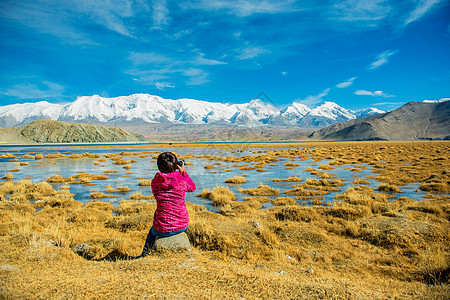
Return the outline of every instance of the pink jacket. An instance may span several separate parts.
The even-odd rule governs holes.
[[[185,192],[193,192],[197,187],[186,172],[183,175],[178,171],[170,173],[166,173],[158,172],[153,179],[151,185],[152,191],[157,203],[157,208],[154,215],[153,224],[154,229],[160,232],[171,232],[181,230],[187,227],[189,222],[189,218],[185,202]]]

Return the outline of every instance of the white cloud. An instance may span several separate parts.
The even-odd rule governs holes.
[[[169,57],[157,53],[151,52],[130,52],[129,57],[128,55],[128,60],[130,60],[134,66],[140,66],[152,64],[156,64],[165,63],[169,61],[170,61]]]
[[[353,77],[349,79],[345,82],[340,83],[335,86],[338,88],[345,88],[351,86],[353,83],[357,78],[358,77]]]
[[[169,15],[169,11],[167,7],[167,1],[165,0],[153,0],[152,2],[153,6],[153,10],[152,17],[154,25],[153,28],[160,29],[167,25],[168,25],[170,19]]]
[[[428,12],[431,10],[434,5],[442,1],[440,0],[421,0],[417,5],[414,10],[410,13],[409,17],[405,20],[404,25],[405,26],[412,22],[416,21],[422,17]]]
[[[155,84],[156,88],[160,90],[164,90],[166,88],[172,88],[176,87],[172,84],[165,82],[155,82]]]
[[[278,1],[258,0],[243,0],[239,1],[235,0],[202,0],[200,1],[191,1],[181,4],[179,4],[185,8],[198,9],[208,11],[218,11],[223,10],[240,17],[244,17],[256,14],[269,14],[293,11],[297,10],[292,5],[296,2],[293,0],[282,0]]]
[[[41,34],[46,34],[54,36],[62,40],[66,43],[84,45],[96,45],[98,44],[82,33],[75,29],[73,25],[68,20],[70,19],[62,12],[60,12],[60,2],[56,3],[41,3],[37,2],[28,3],[24,3],[16,1],[9,1],[2,4],[1,11],[1,17],[17,23],[32,29]]]
[[[186,83],[188,85],[201,85],[207,82],[209,82],[208,76],[210,74],[201,69],[195,68],[190,68],[181,72],[186,76],[190,78],[189,79]]]
[[[202,53],[200,53],[200,54],[196,59],[195,58],[193,63],[197,65],[222,65],[227,63],[221,61],[209,59],[204,58],[204,54]]]
[[[361,0],[357,1],[353,0],[347,0],[339,2],[332,7],[331,12],[333,18],[343,21],[375,21],[383,19],[387,17],[391,9],[387,0]]]
[[[397,53],[399,51],[386,50],[378,55],[375,61],[370,64],[369,69],[374,69],[379,67],[384,64],[388,62],[391,56]]]
[[[181,79],[176,77],[181,75],[184,79],[186,85],[201,85],[209,81],[208,77],[209,73],[197,66],[208,66],[221,65],[226,63],[215,60],[204,58],[204,54],[200,53],[195,58],[183,60],[178,57],[178,59],[172,59],[168,56],[162,55],[155,53],[147,53],[131,52],[128,58],[132,63],[132,67],[125,72],[128,74],[134,76],[133,80],[148,85],[153,85],[160,89],[176,86],[172,83],[167,82],[179,80]]]
[[[260,55],[265,54],[270,52],[270,51],[261,47],[255,46],[249,46],[245,48],[240,50],[240,54],[238,55],[238,59],[243,60],[254,58]]]
[[[65,91],[65,87],[55,83],[48,81],[43,81],[39,82],[34,82],[32,83],[28,82],[12,86],[12,87],[3,91],[0,91],[0,94],[16,97],[20,99],[36,99],[56,98],[60,98],[64,97],[63,92]]]
[[[330,91],[330,87],[326,89],[317,95],[311,95],[302,100],[300,98],[294,101],[305,105],[309,107],[313,107],[317,105],[321,102],[323,101],[323,97],[327,96]]]
[[[382,91],[373,91],[373,92],[365,90],[358,90],[354,92],[354,94],[359,95],[365,95],[375,97],[385,97],[383,98],[391,97],[395,97],[394,95],[390,95],[386,94]]]

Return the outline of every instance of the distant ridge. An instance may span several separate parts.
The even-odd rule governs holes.
[[[450,101],[436,103],[410,102],[397,109],[386,113],[335,124],[314,132],[308,137],[317,140],[359,141],[382,140],[450,140]]]
[[[5,141],[18,143],[25,142],[48,143],[73,143],[78,142],[85,143],[108,142],[126,142],[145,141],[146,139],[140,135],[129,133],[119,128],[108,127],[97,125],[78,123],[75,124],[43,119],[36,121],[20,127],[4,129],[0,130],[1,139]]]
[[[134,95],[111,98],[101,97],[97,95],[80,97],[68,104],[54,104],[44,101],[33,103],[14,104],[0,107],[0,127],[6,128],[24,125],[40,119],[46,119],[77,123],[85,123],[105,125],[123,124],[129,127],[135,124],[143,125],[160,124],[175,124],[179,125],[192,124],[198,124],[257,127],[278,126],[294,126],[311,129],[318,129],[335,123],[385,112],[374,108],[367,108],[356,111],[343,108],[333,102],[325,102],[312,109],[302,104],[295,102],[282,109],[273,104],[257,99],[252,100],[248,103],[236,104],[203,101],[191,99],[183,99],[173,100],[147,94],[132,94]]]

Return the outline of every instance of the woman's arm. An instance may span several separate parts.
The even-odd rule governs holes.
[[[183,177],[183,179],[187,184],[187,188],[186,192],[192,192],[196,190],[196,186],[195,184],[186,172],[185,167],[184,161],[182,161],[182,165],[180,167],[178,164],[178,168],[180,172]]]

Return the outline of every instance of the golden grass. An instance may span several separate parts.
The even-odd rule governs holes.
[[[153,181],[150,180],[140,180],[139,182],[139,186],[151,186],[151,182]]]
[[[137,192],[130,195],[130,199],[133,200],[147,200],[154,199],[156,198],[152,195],[146,196],[147,195],[142,195],[142,193],[141,192]]]
[[[256,196],[252,197],[244,197],[244,201],[257,201],[263,203],[267,202],[271,202],[272,200],[271,198],[262,196]]]
[[[255,196],[275,196],[280,194],[280,190],[271,188],[271,187],[263,185],[261,182],[257,188],[249,189],[239,189],[239,192],[244,193]]]
[[[8,173],[6,174],[5,175],[5,176],[1,178],[0,179],[7,180],[13,180],[14,178],[13,174]]]
[[[299,177],[295,176],[291,176],[293,177],[290,177],[286,179],[281,179],[277,178],[271,180],[274,182],[299,182],[303,181],[303,179]]]
[[[212,191],[208,189],[204,189],[201,193],[196,196],[199,197],[205,198],[211,200],[213,205],[216,206],[222,206],[229,205],[232,201],[236,200],[236,197],[233,192],[228,189],[228,188],[220,186],[216,186]]]
[[[279,197],[275,199],[270,202],[275,206],[284,206],[295,205],[298,203],[295,200],[289,197]]]
[[[247,182],[245,181],[247,180],[243,177],[237,176],[230,178],[226,180],[225,179],[225,183],[240,184]]]
[[[353,183],[356,184],[362,184],[367,185],[371,183],[366,179],[364,178],[357,178],[353,180]]]
[[[387,196],[367,186],[358,186],[344,191],[330,207],[316,206],[284,205],[262,210],[258,200],[234,201],[226,204],[224,215],[210,213],[188,203],[190,222],[187,233],[193,247],[192,252],[152,254],[143,259],[110,261],[115,257],[124,257],[140,254],[157,204],[146,201],[122,201],[118,209],[107,203],[91,203],[84,205],[72,199],[70,195],[25,181],[15,182],[0,182],[0,255],[2,262],[0,298],[121,298],[218,299],[240,298],[249,299],[387,299],[447,299],[449,290],[450,248],[450,206],[446,193],[435,195],[433,200],[415,201],[405,197],[389,202]],[[235,160],[255,160],[257,156],[268,155],[280,160],[285,156],[309,157],[317,161],[331,158],[343,164],[370,164],[384,184],[398,186],[411,182],[418,182],[424,185],[435,183],[442,184],[433,193],[448,187],[449,151],[448,142],[418,142],[414,143],[373,142],[369,143],[321,143],[278,149],[274,144],[255,144],[266,151]],[[94,261],[82,258],[70,250],[81,242],[92,246],[91,256]],[[322,187],[339,187],[310,181],[309,186]],[[241,149],[242,145],[226,144],[221,149]]]
[[[388,192],[403,193],[398,186],[390,185],[381,185],[377,188],[379,191]]]
[[[46,155],[45,156],[46,159],[50,159],[63,158],[68,156],[63,154],[62,154],[58,152],[56,153],[50,153]]]
[[[130,188],[128,187],[118,187],[117,189],[111,188],[113,187],[108,187],[106,190],[107,193],[125,193],[130,191]]]
[[[90,197],[93,199],[106,198],[110,198],[119,197],[116,195],[106,194],[102,192],[92,192],[90,195]]]

